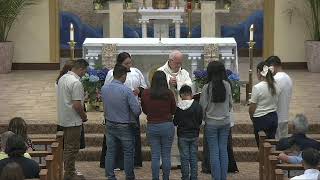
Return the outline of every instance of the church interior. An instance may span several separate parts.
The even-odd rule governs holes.
[[[248,105],[253,86],[259,82],[256,72],[257,65],[271,56],[277,56],[281,59],[283,69],[292,79],[292,95],[289,112],[289,135],[295,131],[290,120],[303,113],[308,119],[308,137],[320,141],[320,95],[320,58],[320,18],[312,16],[311,9],[320,14],[320,1],[314,0],[158,0],[0,0],[0,134],[7,131],[11,118],[22,117],[28,125],[27,132],[36,149],[29,154],[41,167],[39,179],[54,180],[63,180],[62,140],[57,130],[57,105],[56,80],[62,67],[70,60],[85,59],[92,70],[85,77],[88,83],[83,85],[86,95],[87,122],[84,123],[84,134],[85,148],[80,150],[76,158],[76,169],[81,173],[80,178],[88,180],[105,180],[105,170],[99,166],[105,131],[103,105],[101,99],[96,98],[96,91],[100,90],[104,82],[91,83],[91,73],[106,73],[114,67],[117,54],[124,51],[130,53],[134,66],[141,70],[147,85],[151,85],[153,73],[166,62],[171,51],[178,50],[184,55],[182,68],[188,71],[193,83],[192,89],[194,94],[202,92],[197,80],[196,71],[205,69],[210,61],[221,61],[229,71],[237,75],[236,90],[232,89],[234,126],[232,128],[232,137],[233,153],[239,169],[238,173],[228,173],[227,179],[262,180],[287,179],[303,173],[303,164],[294,165],[282,164],[276,159],[279,152],[275,150],[276,140],[267,138],[263,133],[259,135],[259,148],[256,143],[253,125],[248,112]],[[147,137],[147,119],[145,114],[140,114],[141,143],[143,166],[134,170],[136,179],[151,179],[151,149]],[[198,179],[204,180],[211,179],[211,175],[202,172],[201,165],[204,156],[203,145],[203,128],[201,128],[199,138],[198,161]],[[21,3],[19,12],[13,16],[9,11],[10,2],[12,7],[17,3]],[[181,179],[180,169],[172,169],[169,179]],[[125,171],[115,171],[117,179],[125,179]],[[310,1],[315,1],[317,7],[310,8]],[[94,86],[93,100],[91,100],[92,93],[89,86]],[[13,25],[5,27],[10,20]]]

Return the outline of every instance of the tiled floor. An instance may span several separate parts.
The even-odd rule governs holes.
[[[57,75],[58,71],[14,71],[9,74],[0,74],[0,123],[7,123],[9,119],[15,116],[20,116],[26,119],[28,123],[56,123],[56,108],[55,85],[55,79]],[[292,78],[294,83],[293,96],[291,106],[290,116],[292,117],[297,113],[305,113],[313,123],[318,123],[320,119],[320,96],[318,95],[320,91],[320,74],[314,73],[310,73],[305,70],[289,70],[288,73]],[[237,105],[235,111],[236,123],[250,123],[247,111],[247,106]],[[246,59],[240,59],[239,68],[241,79],[246,80],[248,79],[248,64]],[[88,115],[89,123],[102,123],[102,113],[96,112],[90,112]],[[254,81],[257,82],[255,75],[254,76]],[[244,94],[242,94],[242,99],[244,99]],[[243,88],[241,92],[245,92]]]

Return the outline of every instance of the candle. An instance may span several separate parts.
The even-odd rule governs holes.
[[[74,40],[74,28],[72,22],[70,25],[70,41],[73,42]]]
[[[253,41],[254,27],[253,23],[252,26],[251,24],[249,31],[250,29],[250,41]]]

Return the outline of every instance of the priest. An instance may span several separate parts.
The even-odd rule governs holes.
[[[164,65],[157,70],[162,71],[166,74],[166,75],[169,88],[174,94],[177,103],[179,103],[181,100],[179,93],[180,88],[184,85],[187,85],[192,87],[192,81],[190,77],[188,72],[184,69],[182,69],[183,58],[183,54],[179,51],[178,50],[174,50],[169,54],[169,58],[165,65]],[[177,136],[175,133],[175,135],[172,147],[171,157],[172,167],[174,168],[178,168],[181,166],[179,152],[177,142]]]

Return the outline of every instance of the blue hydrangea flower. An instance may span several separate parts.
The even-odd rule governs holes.
[[[106,68],[102,69],[97,71],[97,76],[99,77],[100,81],[104,81],[108,73],[108,69]]]
[[[232,74],[234,73],[230,70],[228,68],[226,71],[227,77],[228,77]]]
[[[203,70],[197,70],[195,71],[194,72],[195,78],[199,79],[204,78],[206,78],[208,76],[207,71]]]
[[[238,74],[233,73],[227,77],[229,78],[228,79],[232,81],[239,81],[240,79],[240,78]]]
[[[92,75],[97,76],[97,70],[90,68],[89,69],[88,67],[87,72],[89,75],[90,77]]]
[[[98,82],[99,81],[99,77],[94,75],[90,75],[89,77],[89,81],[92,82]]]

